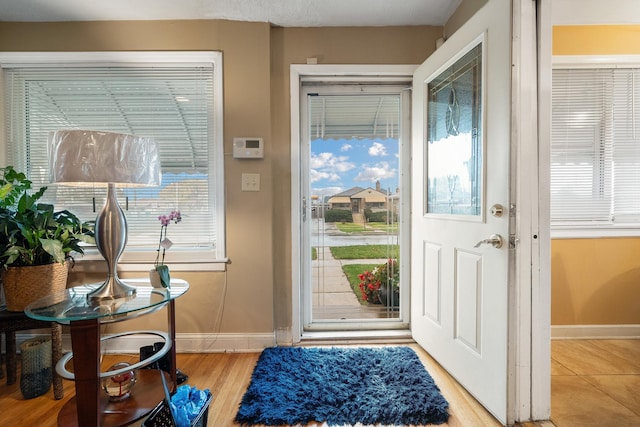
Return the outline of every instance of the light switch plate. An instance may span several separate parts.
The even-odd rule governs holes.
[[[242,173],[242,178],[241,191],[260,191],[260,174],[252,173]]]

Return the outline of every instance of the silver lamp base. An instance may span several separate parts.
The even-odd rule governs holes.
[[[98,250],[105,259],[107,263],[107,277],[100,287],[86,297],[93,303],[98,303],[102,301],[116,300],[123,298],[132,298],[136,293],[136,288],[126,284],[119,279],[117,273],[117,263],[120,256],[123,252],[127,241],[127,223],[125,215],[118,202],[115,193],[115,185],[109,182],[106,202],[102,210],[96,218],[95,229],[96,246]]]
[[[109,300],[129,299],[136,295],[136,288],[129,285],[120,280],[118,277],[109,277],[106,281],[101,284],[100,287],[88,294],[87,297],[92,303],[103,302]]]

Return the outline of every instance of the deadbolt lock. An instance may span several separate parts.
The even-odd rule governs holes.
[[[491,215],[495,216],[496,217],[501,217],[503,214],[504,210],[503,206],[499,204],[496,204],[492,206],[490,211]]]

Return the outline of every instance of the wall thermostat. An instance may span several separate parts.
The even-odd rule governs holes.
[[[233,158],[254,158],[256,159],[264,157],[264,147],[262,138],[255,138],[235,137],[233,140]]]

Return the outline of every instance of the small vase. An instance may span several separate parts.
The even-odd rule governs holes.
[[[158,288],[170,288],[170,276],[169,269],[167,265],[158,265],[153,269],[149,271],[149,275],[150,281],[152,286]]]
[[[152,286],[152,287],[157,288],[163,288],[160,276],[157,270],[153,269],[152,268],[149,272],[149,279]]]

